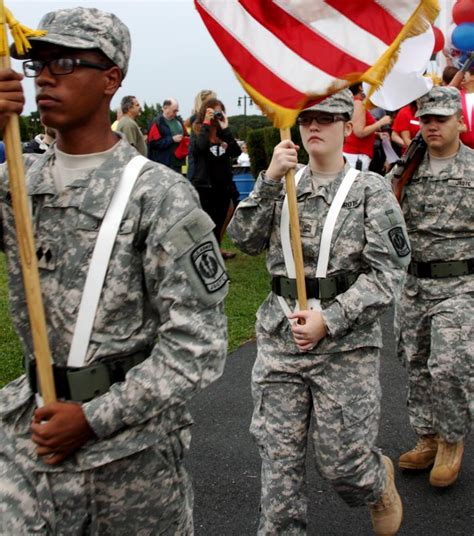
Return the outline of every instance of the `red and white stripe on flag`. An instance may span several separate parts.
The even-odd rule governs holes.
[[[395,61],[400,44],[407,38],[423,33],[439,12],[438,0],[195,0],[196,7],[212,37],[233,68],[244,88],[278,128],[285,128],[291,126],[300,110],[310,103],[358,81],[365,81],[375,88],[381,83]]]

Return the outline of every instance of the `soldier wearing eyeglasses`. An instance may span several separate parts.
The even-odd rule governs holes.
[[[0,534],[192,534],[192,490],[181,460],[190,442],[191,417],[185,405],[192,396],[222,374],[227,344],[223,301],[227,288],[227,278],[209,218],[200,208],[197,194],[182,176],[139,155],[131,145],[111,130],[109,118],[110,102],[127,72],[130,49],[129,29],[114,15],[90,8],[57,10],[44,16],[39,26],[48,34],[31,40],[32,48],[23,66],[25,76],[35,78],[36,99],[43,124],[56,130],[56,142],[42,155],[30,155],[25,159],[34,233],[58,402],[42,406],[36,403],[38,391],[34,356],[21,275],[6,169],[0,171],[0,247],[7,255],[12,319],[23,346],[26,373],[0,390]],[[130,177],[136,180],[119,223],[96,309],[81,301],[86,284],[95,254],[97,245],[110,245],[101,241],[101,229],[125,177],[131,161],[140,163]],[[4,127],[8,114],[22,112],[24,101],[20,74],[4,69],[0,73],[0,130]],[[69,353],[83,309],[94,321],[82,365],[71,366]]]
[[[291,259],[291,248],[287,236],[284,177],[287,171],[297,167],[297,147],[292,141],[283,141],[276,146],[268,169],[260,175],[250,196],[239,204],[228,231],[233,243],[251,256],[267,251],[267,266],[272,278],[272,290],[257,313],[257,357],[252,374],[254,408],[251,431],[260,449],[262,468],[261,512],[259,534],[306,534],[305,468],[310,420],[313,419],[313,442],[316,465],[321,473],[350,506],[368,505],[375,534],[395,535],[402,521],[402,505],[395,486],[393,463],[375,447],[380,413],[379,361],[382,344],[380,317],[399,297],[410,257],[410,251],[403,216],[388,182],[377,174],[353,170],[344,159],[342,151],[344,139],[352,130],[353,99],[350,91],[344,90],[301,112],[298,121],[303,145],[309,156],[309,164],[296,173],[298,206],[309,309],[300,311],[296,307],[296,288]],[[327,268],[320,272],[326,252],[328,256]]]

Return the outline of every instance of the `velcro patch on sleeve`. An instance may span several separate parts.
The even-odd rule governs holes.
[[[405,257],[410,254],[410,248],[404,234],[402,226],[396,226],[388,231],[388,235],[391,243],[395,251],[399,257]]]
[[[219,261],[215,247],[215,242],[207,241],[202,243],[191,252],[191,262],[208,293],[214,293],[223,287],[229,279],[223,267]]]

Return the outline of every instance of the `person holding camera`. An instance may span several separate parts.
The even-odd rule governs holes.
[[[220,100],[213,98],[203,103],[194,122],[191,137],[191,151],[194,162],[194,172],[191,181],[198,192],[203,210],[211,217],[215,224],[214,234],[220,244],[223,229],[229,207],[232,201],[232,159],[239,156],[241,152],[240,147],[230,131],[224,105]],[[232,257],[236,254],[223,251],[223,257],[227,259]]]

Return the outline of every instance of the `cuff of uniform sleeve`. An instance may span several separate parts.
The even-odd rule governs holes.
[[[98,438],[101,439],[110,436],[124,426],[119,411],[115,409],[113,400],[112,400],[109,392],[82,405],[82,408],[87,421],[90,426]]]
[[[272,179],[267,178],[264,172],[261,172],[258,177],[254,188],[254,192],[258,197],[263,198],[278,199],[280,195],[281,191],[283,187],[283,181],[276,181]]]
[[[342,307],[339,302],[336,301],[327,308],[322,311],[323,320],[326,325],[328,332],[328,336],[339,336],[345,333],[350,327],[345,316],[344,311]]]

